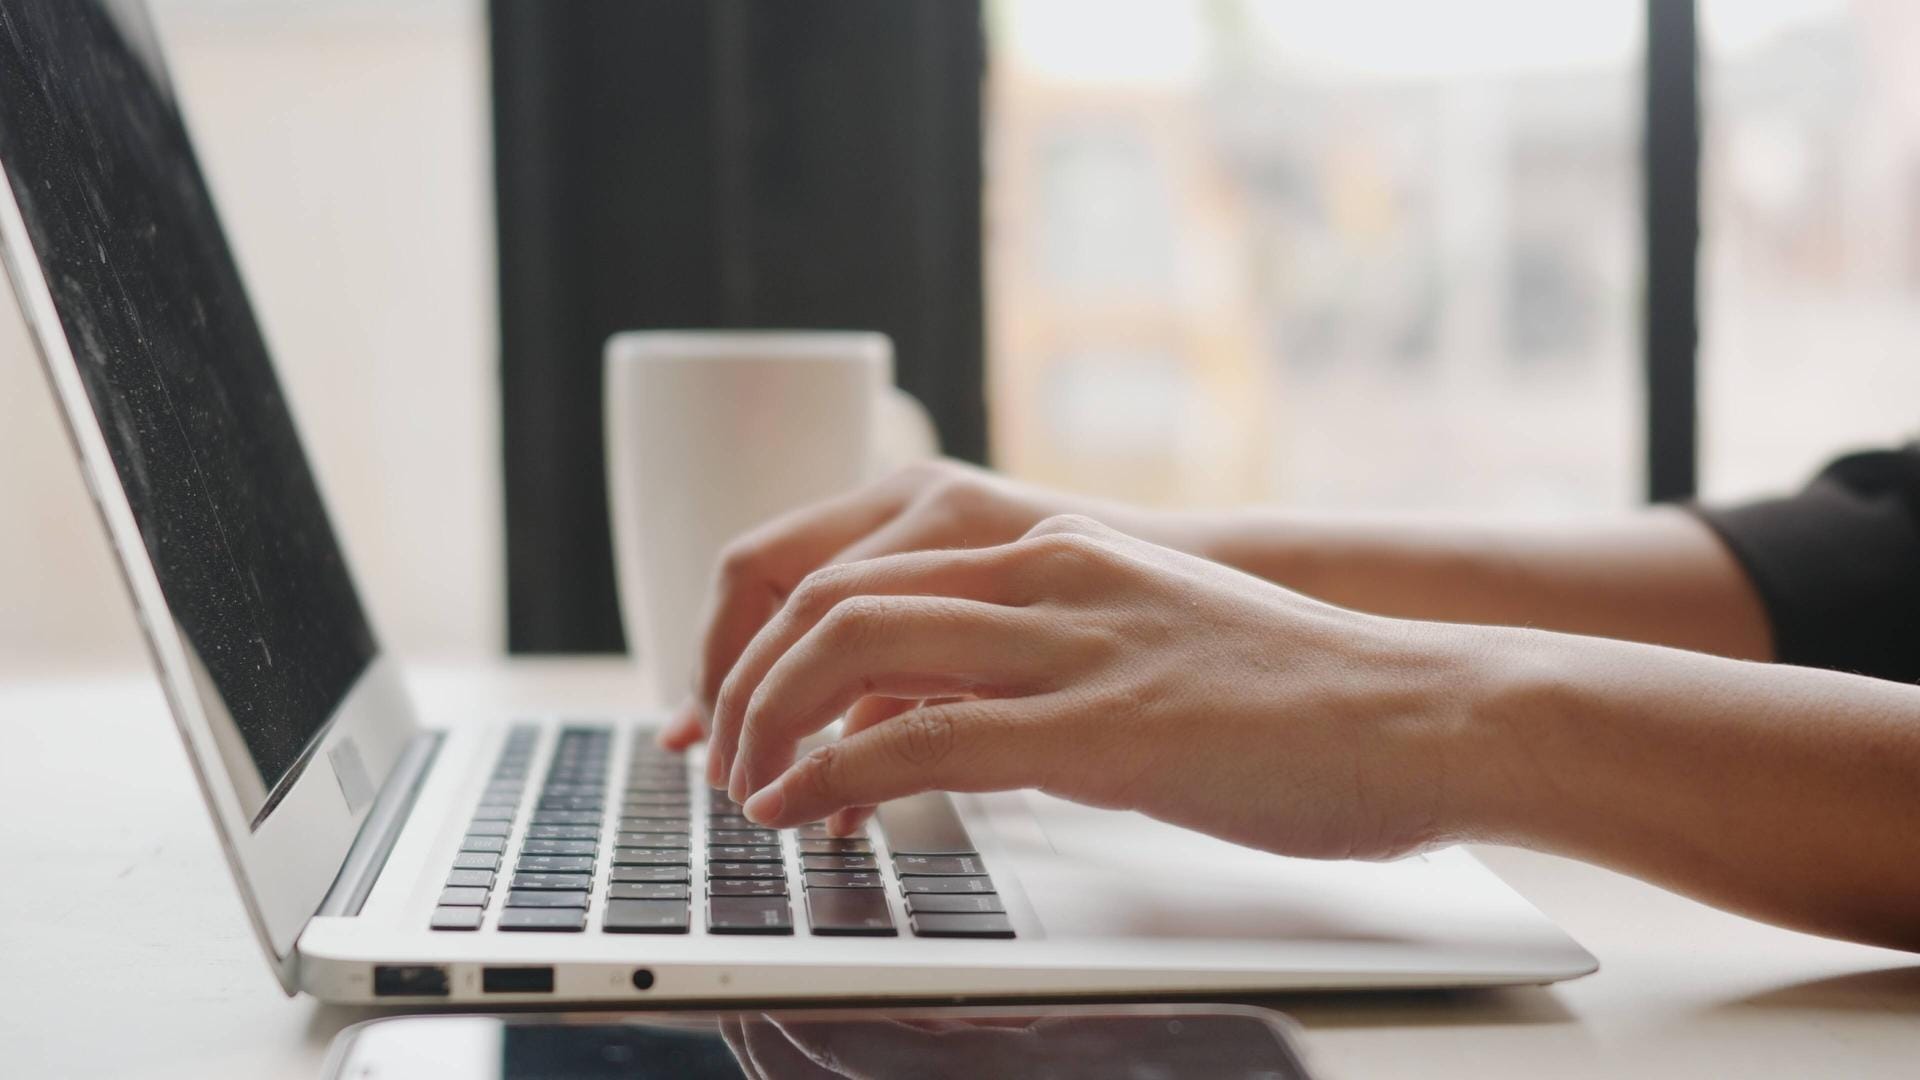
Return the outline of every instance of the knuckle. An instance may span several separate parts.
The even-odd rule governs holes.
[[[952,514],[961,514],[978,508],[985,500],[985,490],[978,480],[967,475],[954,473],[941,477],[926,488],[923,500],[927,506]]]
[[[886,619],[887,604],[884,598],[872,596],[855,596],[839,601],[820,621],[820,632],[832,644],[841,648],[852,648],[871,639],[880,632],[881,625]]]
[[[945,761],[952,753],[956,740],[955,724],[951,716],[942,709],[920,709],[902,718],[899,737],[895,741],[896,750],[905,764],[916,769],[926,769],[934,767]]]
[[[1100,544],[1084,533],[1070,532],[1054,532],[1035,535],[1024,544],[1030,554],[1057,571],[1066,571],[1090,569],[1104,561],[1106,551]]]
[[[1028,537],[1062,534],[1090,534],[1099,530],[1098,524],[1083,514],[1054,514],[1041,520],[1029,530]]]
[[[956,471],[951,463],[937,459],[912,462],[899,468],[893,473],[892,480],[902,484],[910,490],[921,490],[938,484],[953,475]]]
[[[833,566],[819,568],[808,574],[794,589],[787,602],[788,610],[796,617],[807,620],[818,620],[831,612],[847,590],[852,574],[845,566]]]

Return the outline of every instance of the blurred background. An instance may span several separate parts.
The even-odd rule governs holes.
[[[619,325],[879,325],[901,341],[901,381],[929,402],[952,449],[1025,478],[1152,503],[1513,514],[1603,514],[1645,502],[1649,491],[1645,137],[1668,103],[1646,100],[1651,0],[1345,0],[908,0],[823,6],[754,1],[540,4],[520,0],[151,0],[186,114],[344,542],[386,644],[412,657],[620,648],[606,568],[597,404],[598,340]],[[1920,69],[1920,7],[1898,0],[1701,0],[1683,6],[1699,96],[1697,349],[1679,355],[1698,391],[1696,455],[1676,472],[1719,501],[1794,486],[1836,450],[1908,437],[1920,427]],[[11,298],[0,306],[0,499],[0,670],[139,662],[136,627]]]

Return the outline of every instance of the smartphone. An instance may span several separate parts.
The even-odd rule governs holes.
[[[610,1014],[436,1015],[375,1020],[351,1026],[338,1034],[329,1057],[327,1080],[933,1080],[987,1078],[994,1080],[1132,1080],[1310,1080],[1297,1050],[1290,1022],[1270,1010],[1230,1005],[921,1008],[813,1011]]]

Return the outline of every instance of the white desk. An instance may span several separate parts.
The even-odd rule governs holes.
[[[8,1077],[307,1078],[315,1076],[329,1038],[342,1026],[375,1013],[285,998],[255,948],[156,685],[140,672],[0,684],[0,1074]],[[1782,931],[1716,912],[1620,876],[1552,857],[1490,848],[1485,860],[1601,958],[1601,973],[1561,986],[1475,993],[1290,998],[1272,1002],[1304,1024],[1313,1061],[1326,1077],[1913,1076],[1920,1070],[1920,956],[1835,943]],[[413,680],[421,702],[441,716],[505,704],[619,708],[635,690],[624,666],[591,660],[424,671]]]

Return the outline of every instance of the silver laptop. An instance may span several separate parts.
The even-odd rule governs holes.
[[[1081,808],[1030,793],[918,797],[885,806],[865,836],[832,839],[817,828],[765,831],[696,780],[700,763],[653,749],[649,717],[532,716],[420,717],[365,618],[191,147],[148,20],[134,2],[18,0],[0,9],[0,247],[122,567],[183,739],[259,942],[286,988],[341,1002],[689,1001],[1214,994],[1306,988],[1427,987],[1549,982],[1594,971],[1595,960],[1462,850],[1382,864],[1312,862],[1257,853],[1134,816]]]

